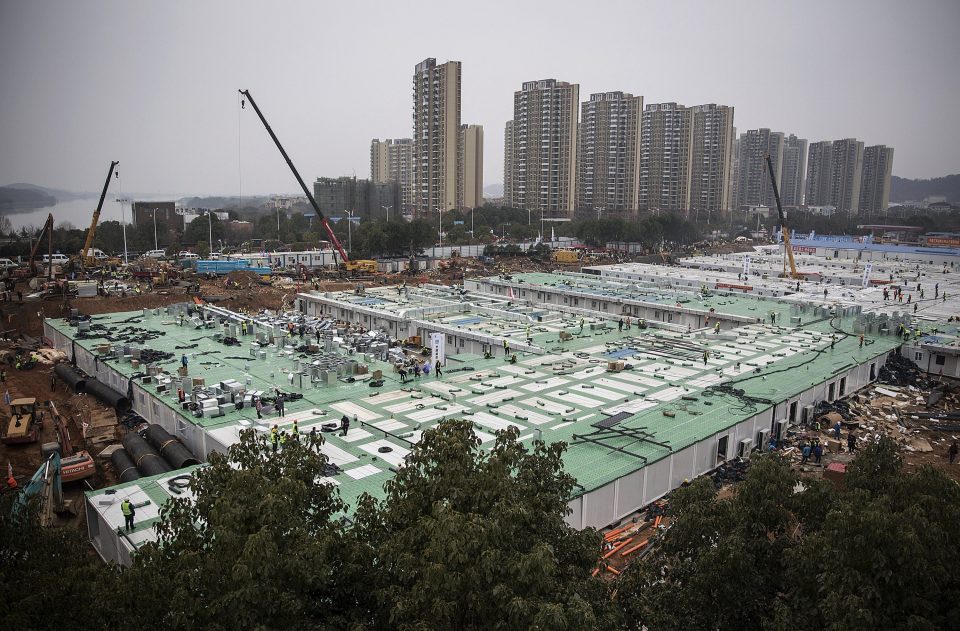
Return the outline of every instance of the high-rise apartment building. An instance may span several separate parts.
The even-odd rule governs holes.
[[[784,133],[774,132],[766,128],[756,130],[750,130],[740,135],[738,146],[738,178],[736,208],[741,210],[756,206],[775,207],[775,200],[766,162],[766,156],[770,155],[779,184],[782,179],[782,166],[784,151]]]
[[[457,185],[459,173],[457,161],[461,120],[461,63],[454,60],[438,66],[435,59],[429,58],[416,65],[413,80],[413,207],[416,214],[423,216],[456,208],[458,201]]]
[[[504,188],[503,197],[505,205],[512,206],[514,202],[514,179],[516,175],[514,167],[514,159],[513,120],[506,121],[504,135]]]
[[[413,139],[388,139],[384,140],[374,139],[371,144],[371,181],[376,184],[389,183],[395,183],[399,184],[400,198],[399,207],[394,208],[398,217],[400,212],[407,213],[412,212],[413,203],[412,199],[413,187]]]
[[[576,199],[577,118],[578,114],[579,85],[550,79],[526,82],[514,95],[514,117],[510,124],[512,143],[505,150],[505,161],[509,159],[513,171],[507,179],[511,195],[506,201],[511,206],[542,214],[547,218],[568,218],[572,216]]]
[[[885,213],[888,206],[894,149],[883,145],[865,147],[863,154],[863,163],[859,210],[860,214],[877,213]]]
[[[459,150],[458,163],[459,167],[458,184],[458,208],[466,209],[480,207],[483,203],[483,127],[479,125],[462,125],[458,143]]]
[[[809,143],[807,162],[807,169],[804,202],[806,206],[825,206],[832,205],[831,194],[831,185],[833,169],[833,150],[831,141]]]
[[[807,140],[798,138],[791,133],[784,141],[781,175],[778,181],[782,205],[786,208],[799,208],[803,203],[803,198],[807,152]]]
[[[833,159],[833,170],[831,180],[831,205],[835,206],[837,211],[858,214],[859,208],[862,177],[864,143],[851,138],[841,140],[837,140],[832,143]]]
[[[394,181],[379,182],[348,176],[343,176],[338,178],[318,177],[314,183],[314,198],[322,213],[328,216],[343,216],[349,211],[362,218],[385,218],[387,207],[398,208],[400,203],[400,185]]]
[[[734,107],[712,104],[691,107],[691,125],[692,129],[690,148],[691,154],[689,210],[711,212],[728,210],[730,206],[730,172],[732,159]]]
[[[638,209],[640,165],[640,138],[643,97],[621,92],[608,92],[590,95],[590,100],[582,103],[579,130],[577,172],[577,210],[629,211]]]
[[[641,136],[641,159],[639,201],[638,205],[640,210],[655,212],[686,211],[690,208],[689,185],[691,162],[691,110],[676,103],[648,104],[643,110]]]

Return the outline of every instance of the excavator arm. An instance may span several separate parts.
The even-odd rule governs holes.
[[[320,210],[317,203],[294,165],[248,90],[239,90],[240,94],[248,100],[283,157],[312,206],[318,219],[323,226],[336,250],[342,258],[345,263],[350,260],[324,214]]]
[[[81,255],[81,260],[84,265],[88,264],[92,258],[90,251],[93,245],[95,234],[105,197],[115,168],[120,162],[112,160],[99,200],[97,207],[93,214],[92,220]]]
[[[786,256],[789,263],[790,271],[790,278],[797,279],[801,279],[802,275],[798,273],[796,266],[790,241],[789,233],[781,203],[781,201],[771,158],[769,154],[765,157],[776,203]]]

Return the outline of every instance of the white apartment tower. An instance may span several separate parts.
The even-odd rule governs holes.
[[[738,198],[735,206],[741,210],[756,206],[775,207],[775,200],[766,162],[766,156],[770,155],[779,186],[782,181],[782,165],[784,150],[784,133],[774,132],[769,129],[762,128],[757,130],[750,130],[740,135],[738,146],[739,155],[738,164]]]
[[[873,213],[874,214],[885,213],[889,202],[889,197],[894,149],[883,145],[865,147],[863,154],[863,163],[859,210],[861,214]]]
[[[412,199],[415,215],[426,216],[456,208],[458,201],[458,145],[461,123],[461,62],[453,61],[438,65],[435,59],[429,58],[416,65],[413,80],[413,189]]]
[[[641,121],[643,105],[643,97],[621,92],[609,92],[590,95],[590,100],[582,103],[579,130],[577,172],[577,211],[629,211],[638,209],[640,166]]]
[[[457,207],[463,209],[470,209],[482,206],[483,202],[483,127],[479,125],[462,125],[458,142],[459,152],[458,163],[459,167],[458,184],[458,200]]]
[[[833,204],[831,197],[831,181],[833,169],[833,150],[831,141],[822,141],[809,144],[807,163],[807,169],[804,202],[806,206],[827,206]]]
[[[641,134],[641,159],[639,197],[639,210],[654,212],[685,212],[690,209],[689,181],[691,162],[691,110],[676,103],[648,104],[643,110]]]
[[[778,181],[782,205],[786,208],[800,208],[803,204],[803,198],[807,152],[807,140],[798,138],[791,133],[784,141],[781,176]]]
[[[400,189],[401,209],[393,209],[398,212],[411,213],[413,209],[413,140],[408,139],[388,139],[384,140],[374,139],[371,143],[371,181],[375,184],[393,182],[398,183]]]
[[[855,215],[859,213],[860,194],[862,178],[864,143],[851,138],[836,141],[832,142],[833,156],[833,168],[831,180],[831,204],[840,212],[847,212]]]
[[[730,207],[730,173],[732,161],[734,108],[730,106],[711,104],[690,107],[692,129],[690,147],[691,159],[689,192],[689,210],[706,212],[727,211]]]
[[[510,191],[506,202],[513,207],[526,209],[534,213],[542,213],[545,218],[572,218],[576,197],[576,169],[579,86],[553,79],[526,82],[514,95],[514,118],[509,124],[504,139],[512,141],[505,148],[505,169],[508,162],[512,170],[505,177],[505,192]]]

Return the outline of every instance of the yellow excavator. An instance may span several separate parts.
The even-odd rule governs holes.
[[[788,229],[785,218],[785,214],[782,208],[781,201],[771,158],[769,154],[766,154],[766,161],[777,207],[785,252],[784,269],[783,275],[792,279],[803,280],[805,277],[797,271]],[[789,261],[790,272],[788,276],[786,271],[787,263]]]
[[[93,214],[91,225],[88,231],[84,246],[80,253],[81,259],[81,263],[86,267],[91,267],[96,265],[97,261],[92,252],[94,239],[102,208],[109,185],[115,169],[119,162],[117,161],[112,161],[96,209]]]

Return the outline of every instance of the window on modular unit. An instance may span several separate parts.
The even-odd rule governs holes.
[[[870,366],[870,380],[872,381],[876,379],[876,363],[872,363]]]
[[[719,438],[718,443],[716,456],[718,461],[725,461],[727,457],[728,442],[729,436],[724,436]]]
[[[923,356],[922,352],[917,352],[916,351],[914,360],[918,362],[922,361],[923,357]]]
[[[844,377],[840,379],[839,386],[839,396],[842,397],[845,395],[846,389],[846,377]]]
[[[936,355],[935,360],[935,364],[939,366],[944,366],[945,364],[945,355]]]
[[[790,404],[789,411],[789,419],[791,423],[796,422],[798,406],[798,401],[795,401]]]
[[[833,401],[835,393],[835,383],[830,383],[828,387],[828,393],[827,400],[829,401]]]

